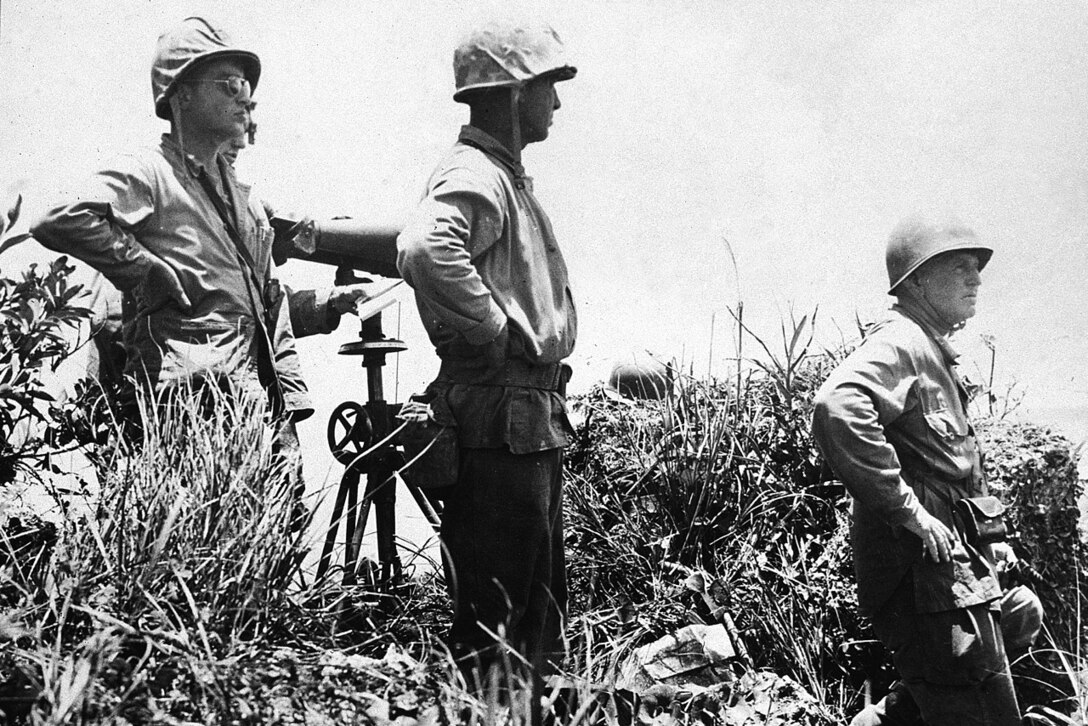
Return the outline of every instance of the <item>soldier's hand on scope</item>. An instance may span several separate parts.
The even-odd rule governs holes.
[[[368,300],[370,297],[367,291],[365,282],[348,285],[339,285],[334,287],[329,299],[329,304],[339,313],[355,313],[357,304]]]
[[[176,272],[165,262],[157,257],[150,255],[151,264],[145,275],[143,280],[134,291],[141,311],[146,314],[161,309],[173,301],[183,311],[190,311],[193,306]]]
[[[922,539],[925,554],[935,562],[950,562],[952,558],[952,552],[955,546],[955,537],[951,530],[938,519],[925,510],[920,510],[917,521],[908,522],[904,526]]]

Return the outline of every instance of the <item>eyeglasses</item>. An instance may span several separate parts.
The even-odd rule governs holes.
[[[237,98],[242,92],[244,88],[247,93],[251,92],[251,86],[249,82],[246,78],[239,76],[230,76],[223,79],[198,79],[187,81],[187,83],[209,83],[224,84],[223,92],[230,98]]]

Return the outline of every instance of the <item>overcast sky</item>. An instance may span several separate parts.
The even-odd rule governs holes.
[[[746,320],[756,331],[775,339],[781,318],[820,310],[820,340],[830,345],[857,314],[871,320],[887,306],[883,245],[897,219],[920,208],[954,211],[999,249],[985,274],[979,313],[958,341],[982,370],[989,366],[981,334],[995,337],[999,387],[1016,378],[1034,416],[1064,420],[1084,432],[1088,316],[1086,232],[1088,221],[1088,2],[1073,0],[1040,3],[955,0],[694,2],[628,1],[539,5],[567,43],[579,77],[558,87],[562,104],[547,142],[527,148],[525,162],[566,254],[579,307],[580,336],[574,360],[576,391],[606,376],[612,364],[644,350],[692,363],[697,374],[728,370],[734,350],[728,309],[743,299]],[[443,2],[167,2],[160,0],[4,0],[0,6],[0,203],[23,192],[31,213],[126,147],[154,142],[167,125],[153,117],[149,68],[156,38],[163,29],[191,14],[207,14],[262,57],[264,71],[257,92],[258,141],[239,161],[239,174],[275,205],[319,218],[339,214],[398,223],[415,204],[428,174],[466,119],[466,109],[452,102],[452,48],[468,24],[489,11],[482,4]],[[303,433],[319,441],[329,408],[365,385],[356,361],[336,356],[337,345],[353,339],[358,329],[348,320],[335,335],[302,342],[308,377],[322,409]],[[385,317],[411,346],[386,378],[398,401],[427,382],[437,367],[408,294]],[[293,261],[280,271],[295,287],[328,284],[333,270]],[[27,245],[2,261],[4,273],[41,253]]]

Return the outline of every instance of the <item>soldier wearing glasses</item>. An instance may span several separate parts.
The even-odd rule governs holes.
[[[182,381],[234,381],[245,389],[268,392],[271,409],[290,423],[313,413],[300,373],[287,308],[271,270],[272,229],[261,204],[237,178],[221,151],[227,141],[245,132],[261,68],[257,55],[233,45],[227,34],[202,18],[190,17],[159,38],[151,72],[156,115],[172,124],[157,146],[122,156],[98,175],[75,201],[51,209],[31,230],[44,246],[72,255],[97,269],[122,292],[127,375],[157,391]]]

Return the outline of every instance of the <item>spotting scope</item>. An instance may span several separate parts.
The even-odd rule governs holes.
[[[401,230],[397,226],[368,223],[352,218],[339,218],[318,222],[274,216],[271,221],[275,234],[273,246],[273,260],[280,266],[289,258],[315,262],[339,268],[351,268],[357,271],[393,278],[400,278],[396,265],[396,239]]]

